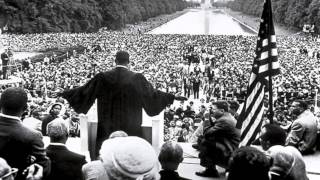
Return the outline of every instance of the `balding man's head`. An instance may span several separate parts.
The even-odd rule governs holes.
[[[56,142],[65,143],[69,134],[69,130],[67,125],[65,121],[65,120],[58,118],[50,122],[47,126],[47,133],[50,138],[51,142]]]

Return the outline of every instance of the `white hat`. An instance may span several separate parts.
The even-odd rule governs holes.
[[[103,161],[103,165],[111,179],[133,179],[138,180],[151,179],[155,176],[156,172],[157,157],[155,152],[152,146],[145,140],[141,138],[132,136],[126,137],[119,137],[112,139],[108,139],[104,141],[101,147],[100,152],[100,157]]]

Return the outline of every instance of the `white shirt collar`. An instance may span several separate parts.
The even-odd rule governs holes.
[[[116,65],[116,67],[121,67],[127,69],[128,69],[128,67],[123,65]]]
[[[3,117],[13,119],[20,121],[21,121],[21,118],[17,116],[5,115],[7,114],[0,113],[0,116]]]
[[[49,145],[61,146],[65,146],[65,144],[61,143],[56,143],[50,142]]]

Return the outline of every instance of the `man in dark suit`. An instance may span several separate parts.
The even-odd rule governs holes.
[[[204,166],[207,169],[201,172],[196,172],[196,175],[206,177],[219,177],[218,171],[216,169],[216,164],[224,168],[227,168],[229,159],[234,150],[237,149],[240,141],[240,131],[236,127],[236,121],[234,117],[229,113],[229,104],[225,101],[218,101],[213,103],[211,113],[215,120],[211,122],[204,121],[204,137],[200,140],[199,144],[199,148],[200,152],[199,155],[200,161],[200,165]]]
[[[77,113],[87,113],[94,102],[97,98],[98,118],[98,124],[95,157],[91,157],[95,159],[102,143],[113,132],[119,130],[123,130],[130,136],[135,136],[142,137],[142,130],[141,126],[142,120],[142,107],[150,117],[157,115],[168,105],[173,103],[174,99],[179,100],[186,100],[186,98],[162,92],[153,88],[152,84],[148,82],[142,74],[133,72],[128,69],[129,59],[129,54],[124,51],[117,52],[115,62],[117,66],[112,70],[98,74],[82,87],[64,91],[63,93],[58,94],[67,100]]]
[[[51,160],[51,173],[47,179],[48,180],[82,180],[82,166],[86,163],[85,156],[78,154],[68,150],[65,145],[69,135],[68,130],[66,123],[63,119],[56,119],[48,124],[47,129],[47,133],[50,138],[50,143],[46,150],[48,156]]]
[[[45,151],[41,133],[33,130],[31,130],[23,125],[21,120],[21,116],[27,107],[27,94],[23,89],[19,88],[7,88],[1,95],[0,105],[1,109],[0,118],[0,157],[6,159],[9,165],[19,169],[16,180],[24,179],[22,173],[27,167],[34,163],[36,163],[42,166],[44,170],[44,178],[50,173],[50,161],[47,157]]]
[[[7,66],[9,62],[9,56],[8,49],[5,49],[5,52],[1,54],[2,65],[2,69],[3,79],[7,79],[7,68],[8,70]]]

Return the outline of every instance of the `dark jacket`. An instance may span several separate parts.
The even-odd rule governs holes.
[[[177,172],[169,170],[162,170],[159,172],[161,177],[160,180],[189,180],[189,179],[181,177],[179,175]]]
[[[47,129],[47,125],[52,121],[57,118],[57,117],[50,114],[48,115],[47,116],[43,118],[41,126],[41,131],[43,136],[47,136],[47,131],[46,133]]]
[[[20,169],[18,175],[16,179],[18,180],[22,179],[21,173],[32,163],[37,163],[44,167],[44,176],[47,176],[50,172],[50,161],[46,154],[43,141],[42,142],[42,137],[41,133],[30,129],[24,126],[21,121],[14,119],[3,117],[0,116],[0,157],[4,158],[8,163],[12,167]],[[34,161],[30,159],[35,159]]]
[[[85,156],[69,151],[65,146],[55,145],[49,145],[46,150],[48,156],[51,160],[51,173],[47,179],[48,180],[82,180],[82,166],[86,163]]]
[[[229,158],[234,150],[237,149],[240,142],[240,130],[236,128],[236,121],[234,117],[229,113],[225,113],[222,117],[219,118],[208,127],[204,127],[204,138],[201,139],[200,144],[200,153],[199,155],[200,159],[200,163],[207,158],[211,159],[215,163],[223,167],[227,167],[228,162]]]
[[[142,137],[142,130],[141,126],[142,120],[142,107],[149,116],[157,115],[169,104],[173,103],[174,95],[159,91],[153,88],[152,84],[148,82],[144,76],[140,73],[135,73],[123,67],[118,67],[114,69],[103,73],[98,74],[87,83],[84,86],[66,91],[60,94],[63,98],[67,99],[69,103],[77,113],[87,113],[90,108],[97,98],[98,119],[97,140],[95,149],[97,155],[103,141],[113,132],[117,130],[123,130],[129,135]]]

